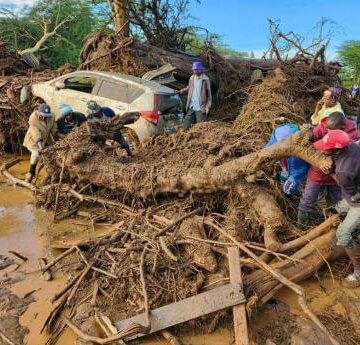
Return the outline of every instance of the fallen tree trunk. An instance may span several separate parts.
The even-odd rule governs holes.
[[[271,146],[244,156],[233,159],[218,166],[188,169],[184,171],[178,171],[175,177],[167,177],[168,171],[173,173],[173,167],[169,165],[162,166],[161,170],[155,171],[144,164],[139,164],[136,160],[132,163],[129,157],[122,163],[107,155],[96,144],[91,143],[91,136],[97,134],[96,125],[92,125],[90,137],[85,127],[81,128],[79,132],[75,131],[68,136],[66,141],[44,151],[44,155],[50,172],[59,169],[62,156],[66,154],[65,163],[66,170],[80,181],[88,181],[99,186],[116,190],[130,192],[135,196],[147,199],[160,194],[169,193],[182,195],[189,192],[200,193],[210,193],[221,190],[227,190],[240,179],[255,173],[265,165],[270,165],[280,158],[288,156],[296,156],[302,159],[319,168],[324,163],[332,159],[321,152],[314,149],[308,139],[308,130],[299,131],[290,137]],[[87,145],[74,145],[80,133],[82,140],[87,141]],[[100,124],[102,135],[105,129]],[[137,174],[139,178],[134,178]]]

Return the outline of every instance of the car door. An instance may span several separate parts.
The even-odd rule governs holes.
[[[54,102],[57,110],[61,103],[65,103],[70,105],[74,111],[79,112],[86,114],[87,112],[87,103],[93,99],[93,93],[96,89],[100,78],[92,74],[85,73],[81,74],[68,75],[57,81],[64,82],[65,87],[56,91],[55,91],[53,104]]]
[[[121,81],[104,78],[99,81],[99,83],[94,91],[93,97],[92,99],[102,106],[110,107],[117,115],[121,115],[129,111],[128,94],[128,85]]]

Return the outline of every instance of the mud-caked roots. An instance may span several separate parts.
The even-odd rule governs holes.
[[[108,123],[85,124],[43,152],[43,156],[47,171],[52,177],[56,189],[60,171],[64,168],[59,207],[62,211],[77,210],[83,205],[96,202],[102,205],[100,214],[104,215],[103,207],[107,208],[107,222],[120,223],[117,235],[100,242],[95,241],[84,244],[82,250],[88,261],[107,272],[115,275],[118,279],[98,273],[87,273],[77,288],[82,293],[74,294],[72,301],[75,305],[93,290],[95,281],[105,293],[98,296],[101,308],[114,318],[124,318],[142,312],[146,303],[152,308],[167,304],[203,291],[211,277],[220,276],[216,284],[228,282],[227,246],[234,245],[224,234],[230,234],[240,242],[248,244],[253,252],[286,278],[297,282],[310,276],[325,263],[341,254],[335,248],[334,233],[338,220],[331,218],[323,227],[314,229],[307,234],[298,229],[292,215],[286,212],[288,206],[296,210],[297,204],[282,196],[275,178],[277,172],[276,161],[285,156],[296,156],[319,168],[331,158],[315,150],[309,140],[309,130],[301,130],[290,137],[267,148],[263,148],[274,125],[291,122],[302,123],[307,120],[300,110],[302,102],[294,98],[294,94],[286,91],[290,76],[279,69],[253,89],[247,104],[234,123],[208,122],[195,125],[187,132],[181,130],[173,134],[156,136],[133,152],[132,156],[118,155],[99,141],[94,140],[97,136],[110,137],[113,129],[121,129],[123,124],[117,117]],[[260,269],[258,264],[242,253],[246,297],[256,296],[258,306],[270,299],[283,285],[267,271]],[[144,282],[147,295],[144,299]],[[51,185],[42,190],[51,190]]]

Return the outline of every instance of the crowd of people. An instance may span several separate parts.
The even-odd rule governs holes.
[[[311,139],[315,148],[324,152],[333,158],[333,166],[318,168],[311,166],[306,162],[296,157],[285,157],[280,160],[281,170],[279,178],[283,193],[290,197],[299,199],[298,214],[297,221],[300,228],[308,229],[321,219],[323,215],[317,204],[320,197],[324,195],[328,210],[335,210],[344,217],[336,232],[337,245],[344,247],[354,267],[354,271],[344,280],[344,284],[349,287],[360,286],[360,245],[358,237],[358,227],[360,223],[360,146],[357,142],[360,138],[356,123],[346,117],[340,103],[341,88],[331,87],[324,91],[323,96],[317,104],[314,112],[311,117],[312,130]],[[24,140],[24,146],[31,152],[29,172],[26,176],[26,182],[31,182],[35,174],[36,166],[42,150],[59,138],[63,138],[75,128],[87,121],[102,121],[110,119],[116,115],[112,109],[107,107],[102,107],[94,101],[89,101],[88,106],[88,111],[87,115],[74,111],[69,104],[60,104],[59,109],[59,117],[56,121],[48,104],[42,104],[31,115],[29,119],[29,127]],[[186,114],[183,121],[184,130],[188,130],[192,124],[205,121],[212,103],[210,79],[205,75],[203,65],[199,62],[195,62],[192,67],[193,73],[186,88],[177,92],[183,94],[187,93]],[[299,126],[295,124],[283,124],[274,129],[266,146],[270,146],[290,136],[299,130]],[[100,138],[101,142],[110,139],[119,144],[131,156],[130,147],[120,131],[115,131],[111,138]],[[351,98],[355,99],[360,96],[360,87],[356,84],[350,90]]]
[[[110,108],[106,107],[102,107],[94,101],[89,101],[87,105],[88,111],[86,115],[79,112],[74,111],[70,105],[66,104],[60,104],[59,109],[59,117],[55,121],[55,117],[49,105],[45,104],[40,104],[38,108],[30,115],[29,121],[29,126],[23,144],[30,152],[30,161],[29,170],[25,178],[25,182],[31,182],[34,177],[38,161],[42,150],[47,146],[51,145],[57,140],[63,138],[67,135],[75,128],[80,126],[87,121],[102,121],[111,119],[115,116],[115,112]],[[126,151],[128,155],[131,155],[130,147],[119,129],[113,133],[111,138],[97,138],[100,141],[104,142],[108,139],[110,139],[117,143]]]
[[[341,89],[336,87],[331,87],[324,91],[322,99],[318,102],[311,118],[312,125],[310,139],[317,150],[321,150],[327,155],[332,157],[333,166],[324,166],[320,169],[310,165],[296,157],[286,157],[280,161],[281,169],[279,180],[284,194],[293,199],[299,198],[297,222],[299,227],[305,230],[319,223],[319,220],[323,219],[323,214],[318,206],[318,201],[324,196],[328,211],[340,214],[342,220],[336,231],[336,245],[343,247],[350,259],[354,269],[343,281],[344,287],[360,287],[360,238],[359,234],[360,218],[360,147],[359,142],[360,136],[357,127],[357,123],[346,117],[340,103]],[[300,129],[296,124],[284,124],[275,128],[266,146],[271,145],[288,137]],[[356,99],[359,95],[359,89],[356,84],[350,91],[351,98]]]

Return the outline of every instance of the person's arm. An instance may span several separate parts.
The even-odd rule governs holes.
[[[325,132],[324,128],[322,124],[318,124],[312,131],[312,134],[310,140],[312,141],[310,142],[315,142],[323,138],[325,134]]]
[[[34,142],[34,143],[32,144],[37,145],[37,143],[43,139],[41,135],[41,134],[40,130],[38,126],[38,121],[40,120],[36,119],[32,114],[29,119],[29,126],[28,131],[30,132],[30,136]]]
[[[350,200],[357,192],[357,186],[353,175],[347,171],[348,172],[337,172],[336,175],[336,180],[338,184],[341,188],[343,196],[348,200]]]
[[[289,175],[293,177],[295,181],[301,183],[305,177],[309,168],[309,165],[304,161],[296,157],[289,157],[287,160],[288,169]]]
[[[186,87],[178,91],[179,94],[184,94],[188,93],[189,89],[189,86]]]
[[[207,97],[206,113],[208,113],[210,110],[212,104],[212,100],[211,85],[209,78],[206,78],[207,95],[208,99]]]
[[[87,121],[87,119],[85,115],[84,114],[80,114],[80,112],[77,117],[77,125],[79,126],[85,122]]]
[[[180,90],[179,91],[180,94],[187,94],[190,88],[190,84],[191,84],[193,77],[192,75],[189,80],[188,85],[184,88]]]
[[[321,99],[317,104],[314,112],[312,116],[311,115],[311,120],[313,125],[317,125],[319,121],[318,120],[317,118],[319,114],[320,110],[321,110],[324,103],[323,99]]]

